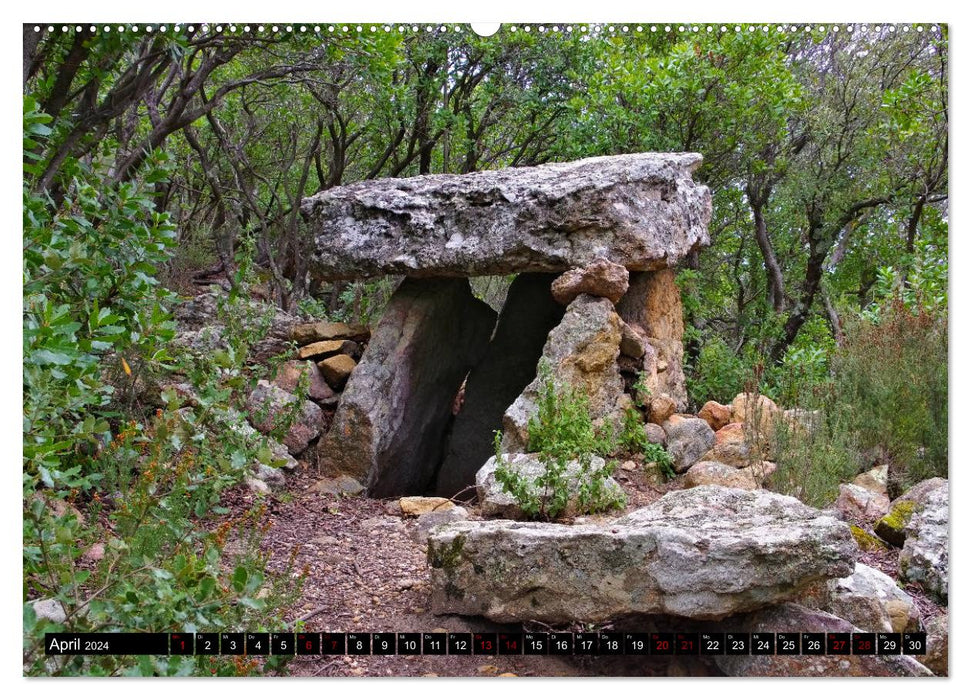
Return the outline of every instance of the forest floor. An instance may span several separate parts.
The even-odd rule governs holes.
[[[426,559],[426,544],[418,541],[416,519],[402,516],[396,499],[380,500],[359,496],[334,496],[313,490],[319,477],[314,467],[301,461],[300,468],[288,476],[287,492],[271,496],[258,496],[240,486],[225,494],[231,517],[239,516],[265,497],[270,526],[263,539],[263,549],[270,554],[269,569],[309,571],[300,598],[286,616],[290,620],[304,619],[307,631],[362,632],[498,632],[551,631],[544,624],[500,625],[484,619],[432,614],[428,609],[430,574]],[[718,671],[698,660],[633,657],[469,656],[298,656],[287,665],[286,674],[294,676],[429,676],[472,677],[508,675],[525,676],[634,676],[713,675]],[[649,504],[674,485],[654,485],[639,471],[618,469],[616,477],[628,493],[628,511]],[[467,506],[473,519],[478,518],[475,507]],[[557,631],[582,631],[581,626]]]
[[[313,465],[301,460],[299,468],[289,475],[287,491],[269,496],[257,495],[240,485],[225,494],[224,504],[230,507],[228,518],[238,517],[263,500],[270,521],[261,545],[268,554],[270,570],[308,572],[298,601],[283,616],[290,621],[303,620],[308,632],[476,632],[609,631],[611,626],[562,628],[555,630],[539,622],[503,626],[481,618],[434,614],[429,610],[430,574],[426,559],[426,544],[418,538],[417,520],[402,515],[397,499],[374,499],[363,496],[335,496],[313,488],[321,477]],[[295,657],[283,673],[293,676],[378,677],[427,676],[464,677],[501,676],[700,676],[723,675],[705,657],[499,656],[344,655]],[[626,512],[648,505],[670,490],[681,488],[682,476],[665,483],[650,479],[640,467],[628,462],[616,470],[615,477],[628,495]],[[880,553],[860,552],[860,561],[896,579],[897,550]],[[908,586],[924,623],[943,610],[916,586]],[[480,517],[475,506],[466,504],[472,520]],[[601,517],[614,518],[617,512]]]

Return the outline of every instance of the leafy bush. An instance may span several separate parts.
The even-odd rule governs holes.
[[[649,442],[645,429],[643,417],[638,410],[629,407],[625,412],[619,442],[620,447],[630,454],[641,454],[646,464],[654,463],[665,477],[669,479],[675,477],[672,457],[663,446],[658,444]]]
[[[850,482],[860,470],[859,458],[840,416],[832,414],[823,407],[811,412],[804,408],[805,418],[801,421],[776,420],[769,436],[756,436],[755,443],[761,445],[768,439],[778,469],[769,477],[772,490],[798,498],[806,504],[821,508],[829,505],[837,497],[840,484]],[[810,399],[803,394],[804,405],[810,405]]]
[[[104,408],[112,399],[113,388],[102,380],[102,362],[109,357],[123,368],[132,385],[140,375],[171,360],[163,345],[173,335],[174,325],[166,309],[174,297],[159,287],[154,276],[158,265],[165,261],[174,239],[174,228],[167,214],[156,212],[150,185],[167,177],[166,157],[158,152],[151,155],[144,183],[105,187],[96,174],[78,164],[72,187],[59,204],[30,190],[25,182],[23,192],[24,229],[23,292],[24,468],[49,483],[80,478],[85,454],[93,453],[107,440],[110,416]],[[38,112],[33,98],[26,97],[24,106],[25,154],[47,133],[46,116]]]
[[[512,470],[503,458],[501,447],[501,431],[496,431],[495,444],[497,466],[496,478],[504,490],[512,496],[527,516],[552,521],[565,511],[570,501],[570,485],[573,480],[577,485],[577,511],[584,513],[600,512],[623,506],[627,502],[622,494],[606,487],[606,479],[612,476],[616,463],[606,458],[617,449],[612,430],[595,428],[586,396],[575,388],[564,389],[557,386],[548,367],[542,364],[539,375],[541,383],[537,412],[528,422],[528,452],[537,453],[544,468],[544,472],[531,483],[529,479]],[[567,473],[568,464],[573,461],[579,462],[579,471],[574,478]],[[591,461],[595,455],[603,456],[606,460],[602,468],[594,468]]]
[[[686,384],[689,396],[693,404],[700,406],[709,400],[728,401],[743,390],[746,381],[750,376],[750,365],[736,355],[722,339],[716,337],[707,341],[702,347],[696,363],[686,375]]]
[[[139,181],[107,186],[97,164],[65,163],[74,179],[58,202],[24,185],[23,553],[24,673],[30,675],[244,674],[254,672],[253,663],[174,657],[44,657],[43,634],[60,631],[192,631],[196,629],[281,629],[285,625],[275,612],[292,600],[303,578],[266,572],[267,557],[260,549],[266,512],[259,509],[218,526],[204,519],[228,514],[220,505],[220,492],[242,480],[256,459],[271,464],[263,438],[238,429],[239,414],[232,411],[252,379],[246,377],[247,354],[261,327],[227,306],[226,349],[203,356],[171,356],[166,346],[175,330],[168,308],[175,297],[157,283],[156,271],[171,252],[174,230],[167,214],[156,210],[151,188],[167,176],[167,158],[160,152],[149,155]],[[139,416],[134,399],[145,377],[179,370],[196,391],[192,406],[183,407],[174,392],[162,392],[166,406],[153,415]],[[24,101],[25,171],[36,172],[36,147],[50,132],[32,97]],[[58,601],[68,617],[63,624],[39,619],[29,601],[42,598]],[[233,535],[235,556],[227,557],[223,546]]]
[[[775,487],[814,505],[825,505],[836,496],[839,484],[851,480],[858,472],[877,463],[890,463],[890,496],[898,495],[916,482],[933,476],[948,477],[947,339],[947,310],[930,311],[921,304],[908,305],[905,299],[895,296],[855,317],[849,315],[844,322],[845,339],[841,347],[834,351],[828,377],[821,381],[817,373],[792,374],[782,390],[805,410],[808,425],[784,422],[773,432],[779,470],[772,479]]]
[[[871,453],[875,450],[890,463],[891,491],[898,494],[918,481],[935,476],[948,477],[948,344],[946,310],[935,314],[920,306],[909,308],[904,301],[897,299],[887,304],[873,317],[862,317],[846,323],[846,341],[837,353],[834,363],[835,404],[860,451]]]

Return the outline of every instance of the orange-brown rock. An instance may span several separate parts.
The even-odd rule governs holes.
[[[369,340],[370,332],[366,326],[355,324],[348,324],[340,322],[331,322],[323,321],[320,322],[300,324],[291,328],[291,338],[299,345],[304,345],[321,341],[336,340],[351,340],[362,342]]]
[[[731,408],[714,401],[707,401],[698,413],[698,417],[706,421],[716,433],[722,428],[731,422]]]
[[[324,359],[316,364],[324,376],[327,382],[333,389],[338,391],[342,389],[353,371],[358,364],[349,355],[337,355]]]
[[[559,303],[567,307],[579,294],[588,294],[592,296],[606,298],[616,304],[627,291],[629,284],[629,273],[624,266],[600,258],[584,268],[574,268],[560,275],[551,285],[552,297]]]

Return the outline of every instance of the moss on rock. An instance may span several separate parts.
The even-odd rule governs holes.
[[[875,534],[889,543],[899,547],[903,546],[905,539],[905,528],[913,515],[917,505],[913,500],[898,500],[892,504],[890,511],[875,524]]]
[[[862,528],[851,524],[850,529],[854,538],[861,550],[868,551],[878,551],[886,549],[886,544],[879,538],[868,532]]]

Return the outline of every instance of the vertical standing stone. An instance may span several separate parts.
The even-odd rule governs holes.
[[[644,330],[650,343],[657,352],[657,380],[658,392],[668,394],[674,401],[678,410],[683,411],[687,405],[687,395],[682,364],[683,358],[683,312],[680,293],[675,281],[675,272],[671,268],[652,272],[631,272],[627,294],[616,304],[618,312],[624,321]]]
[[[493,453],[493,436],[495,431],[501,429],[503,413],[535,377],[537,364],[549,331],[560,322],[565,308],[554,300],[550,290],[555,274],[524,273],[519,275],[512,284],[499,317],[495,333],[484,358],[470,373],[466,385],[464,406],[456,418],[449,439],[446,455],[437,479],[436,494],[451,497],[475,482],[475,475]]]
[[[453,400],[469,369],[480,360],[485,351],[496,320],[495,312],[473,296],[467,279],[405,279],[395,291],[358,366],[347,383],[330,430],[320,448],[322,466],[330,472],[339,472],[365,479],[369,495],[376,497],[420,494],[428,488],[441,461]]]
[[[610,300],[581,294],[568,306],[560,323],[549,333],[540,362],[547,364],[552,372],[553,381],[565,390],[576,389],[587,397],[589,411],[595,423],[609,423],[617,434],[625,409],[633,405],[624,388],[617,361],[620,353],[621,321]],[[528,420],[538,412],[538,400],[541,394],[543,381],[538,375],[505,412],[503,418],[503,453],[520,453],[528,451]]]

